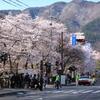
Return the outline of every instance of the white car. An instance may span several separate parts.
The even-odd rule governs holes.
[[[95,81],[95,79],[93,78],[88,77],[90,76],[81,76],[78,81],[78,85],[94,85]]]

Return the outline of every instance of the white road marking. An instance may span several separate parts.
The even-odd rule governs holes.
[[[100,90],[96,90],[98,91],[93,92],[91,93],[97,94],[95,93],[100,93]]]
[[[85,91],[86,90],[76,90],[72,92],[74,94],[78,94]]]
[[[81,94],[82,95],[82,94],[91,93],[91,94],[97,94],[97,93],[100,93],[100,89],[97,89],[98,90],[90,89],[90,90],[89,89],[82,89],[82,90],[80,89],[80,90],[73,90],[73,89],[72,90],[52,90],[52,91],[45,91],[41,93],[47,93],[49,95],[49,94],[54,94],[54,97],[56,95],[60,96],[61,95],[61,96],[66,94],[66,95],[78,95],[78,94]],[[24,97],[23,97],[23,94],[21,94],[19,93],[20,95],[22,95],[22,97],[21,96],[19,98],[23,98],[28,100],[29,99],[29,100],[31,100],[32,98],[34,98],[34,100],[43,100],[44,99],[37,95],[33,95],[37,93],[31,92],[24,95]],[[28,99],[27,98],[28,98]]]
[[[63,91],[63,93],[70,93],[74,92],[74,90],[71,90],[67,91]]]
[[[89,90],[81,92],[82,93],[88,93],[93,91],[95,90]]]
[[[36,100],[43,100],[43,98],[36,98],[38,99],[33,99]]]
[[[60,90],[62,91],[58,90],[60,91],[56,90],[51,93],[62,93],[64,91]]]
[[[20,92],[18,93],[16,94],[18,95],[23,95],[25,93]]]
[[[79,94],[83,93],[81,94],[90,93],[100,93],[100,90],[54,90],[52,91],[46,91],[46,93],[54,93],[55,94],[59,93],[72,94],[70,93],[75,94]]]

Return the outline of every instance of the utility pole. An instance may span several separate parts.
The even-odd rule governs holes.
[[[49,58],[51,63],[52,63],[51,60],[52,62],[52,57],[51,56],[53,55],[50,54],[52,51],[52,17],[51,8],[49,8],[49,10],[48,15],[50,16],[48,16],[50,21],[50,25],[49,23],[50,27],[50,39],[51,39],[50,43],[49,54],[50,57]]]
[[[63,52],[63,32],[61,32],[61,67],[62,75],[64,70],[64,66],[63,57],[64,59]]]
[[[43,58],[40,62],[40,90],[43,91]]]

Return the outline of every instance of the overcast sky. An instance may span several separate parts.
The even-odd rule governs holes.
[[[46,6],[46,5],[49,5],[56,2],[59,2],[59,1],[65,1],[65,2],[69,2],[73,0],[0,0],[0,10],[6,10],[6,9],[8,10],[8,9],[25,9],[25,8],[28,8],[28,5],[29,7],[41,7],[41,6]],[[88,0],[89,1],[99,2],[100,0]],[[18,5],[21,4],[22,4],[16,1],[21,1],[22,3],[25,3],[25,4],[23,4],[23,6],[22,5]],[[27,6],[24,5],[27,4]],[[12,3],[11,1],[13,1]],[[6,1],[6,2],[3,2]],[[10,4],[7,4],[10,3]],[[7,3],[7,2],[9,2]],[[16,2],[16,3],[15,2]]]

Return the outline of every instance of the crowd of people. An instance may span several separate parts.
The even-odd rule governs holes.
[[[17,74],[13,73],[11,74],[5,73],[1,73],[0,76],[0,88],[26,88],[37,89],[44,90],[42,89],[47,87],[46,86],[49,82],[50,84],[50,79],[46,74],[44,75],[37,74],[31,75],[27,73],[26,74],[22,73],[15,73]],[[55,85],[55,88],[59,89],[60,87],[61,89],[61,76],[57,74],[57,75],[51,78],[51,83]],[[74,77],[72,78],[71,74],[67,74],[65,77],[65,85],[70,85],[71,83],[71,82],[75,81],[75,78]]]
[[[42,90],[43,86],[46,87],[47,79],[46,75],[42,76],[38,74],[30,75],[28,73],[24,74],[23,73],[19,74],[18,73],[16,74],[10,74],[4,73],[6,74],[1,73],[0,76],[0,87],[3,88],[27,88],[38,89]]]

